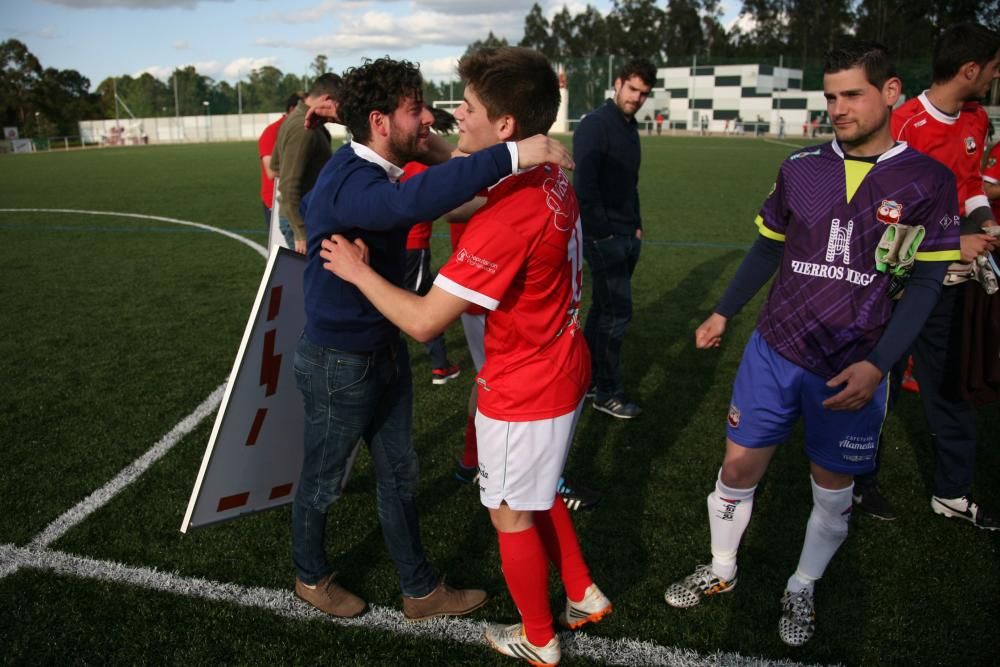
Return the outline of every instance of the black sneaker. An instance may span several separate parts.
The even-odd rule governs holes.
[[[591,509],[599,503],[601,499],[601,495],[593,491],[572,483],[564,477],[561,477],[557,486],[557,492],[570,510],[587,510]]]
[[[587,400],[592,400],[596,398],[597,393],[597,389],[596,385],[591,385],[588,389],[586,393],[584,398]]]
[[[888,521],[896,520],[897,516],[888,500],[883,496],[878,485],[874,485],[863,487],[856,484],[853,493],[853,501],[854,509],[860,511],[877,519]]]
[[[478,467],[467,467],[462,464],[461,460],[458,460],[456,469],[454,475],[456,480],[465,484],[474,484],[478,482],[479,476],[479,471]]]
[[[957,518],[965,520],[982,529],[995,531],[1000,529],[1000,521],[988,513],[968,496],[949,499],[932,496],[931,503],[932,510],[936,513],[949,518]]]
[[[605,413],[620,419],[631,419],[637,417],[642,413],[642,409],[637,405],[625,399],[613,397],[602,402],[594,401],[593,404],[594,409]]]

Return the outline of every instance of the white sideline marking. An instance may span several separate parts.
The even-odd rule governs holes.
[[[226,236],[246,245],[253,249],[266,259],[268,254],[264,247],[254,241],[233,232],[216,227],[201,223],[160,216],[120,212],[66,209],[38,208],[0,208],[0,212],[34,212],[57,213],[103,216],[112,216],[159,221],[199,228]]]
[[[218,387],[191,413],[183,419],[146,452],[127,466],[114,478],[56,519],[29,543],[29,548],[37,549],[47,547],[88,516],[108,502],[123,489],[141,476],[148,468],[165,454],[186,435],[192,431],[219,406],[227,383],[223,383]]]
[[[225,381],[200,405],[165,435],[148,451],[123,469],[117,476],[52,522],[24,548],[0,543],[0,580],[23,567],[91,579],[131,585],[178,595],[268,610],[280,616],[297,620],[317,620],[344,626],[380,630],[391,634],[483,645],[482,636],[488,622],[456,618],[441,618],[419,623],[407,622],[401,613],[391,608],[372,605],[368,613],[357,619],[335,619],[298,601],[290,591],[244,586],[162,572],[153,569],[71,555],[46,548],[111,499],[140,476],[218,407],[226,387]],[[580,656],[618,665],[663,665],[681,667],[716,667],[723,664],[744,667],[798,667],[802,663],[745,657],[738,654],[717,652],[703,656],[694,651],[663,646],[650,642],[625,638],[614,639],[564,632],[560,634],[563,654],[572,657]],[[154,220],[201,228],[236,240],[254,249],[266,259],[268,254],[261,245],[235,233],[204,224],[159,216],[116,212],[41,208],[0,208],[0,212],[40,212],[113,216]]]
[[[804,148],[806,147],[801,145],[787,142],[769,139],[762,140],[767,143],[783,146],[799,149]]]
[[[336,619],[310,607],[297,599],[291,591],[244,586],[163,572],[153,569],[87,558],[47,549],[19,548],[12,545],[0,545],[0,563],[14,562],[19,567],[52,571],[59,574],[129,585],[184,596],[266,610],[286,618],[327,622],[340,626],[380,630],[391,634],[485,646],[483,636],[488,622],[458,618],[440,618],[417,623],[407,621],[398,610],[373,604],[364,616],[354,619]],[[611,639],[579,633],[561,632],[560,637],[563,656],[588,658],[620,665],[662,665],[692,667],[727,665],[759,665],[797,667],[800,663],[745,657],[738,654],[718,652],[703,656],[694,651],[662,646],[651,642],[628,639]]]

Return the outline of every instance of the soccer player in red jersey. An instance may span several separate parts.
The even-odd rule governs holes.
[[[338,235],[323,243],[327,268],[354,285],[390,320],[420,341],[437,334],[473,303],[486,308],[485,363],[476,380],[479,388],[476,427],[479,448],[480,494],[498,534],[503,574],[523,622],[510,626],[490,625],[486,640],[499,652],[542,666],[560,662],[560,642],[554,631],[548,595],[548,563],[557,566],[568,599],[559,623],[571,630],[610,614],[613,605],[592,581],[565,504],[557,501],[556,486],[564,465],[590,377],[590,356],[578,321],[582,284],[582,258],[579,208],[572,186],[556,165],[545,165],[505,178],[488,191],[486,204],[473,216],[456,253],[440,271],[430,292],[422,298],[394,287],[364,264],[363,249]],[[459,122],[459,148],[466,153],[523,135],[548,131],[559,107],[558,78],[547,60],[534,50],[519,48],[482,49],[462,58],[458,72],[467,82],[464,101],[455,114]]]
[[[936,460],[931,507],[935,513],[951,518],[961,518],[982,529],[1000,530],[1000,521],[972,499],[977,433],[977,410],[958,395],[958,360],[961,348],[964,287],[957,286],[972,276],[970,263],[978,256],[997,248],[997,238],[984,233],[984,227],[997,225],[983,186],[982,159],[987,140],[988,116],[978,100],[986,95],[997,76],[1000,62],[1000,35],[978,24],[960,23],[945,30],[935,45],[933,59],[933,82],[931,88],[900,106],[892,115],[892,136],[947,166],[956,177],[961,229],[962,261],[949,267],[940,299],[913,346],[914,371],[930,429],[934,434]],[[872,476],[858,477],[855,499],[859,509],[872,502],[887,506]]]
[[[991,204],[994,220],[1000,220],[1000,142],[994,144],[987,157],[983,170],[983,185],[984,191]]]

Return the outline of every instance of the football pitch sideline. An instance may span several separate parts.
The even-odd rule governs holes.
[[[455,585],[486,587],[493,599],[469,619],[410,624],[402,621],[396,575],[375,520],[374,473],[362,454],[344,495],[331,513],[329,546],[341,580],[373,605],[373,612],[352,622],[329,623],[293,598],[288,507],[181,535],[178,530],[264,264],[258,245],[264,243],[255,144],[121,148],[0,158],[5,315],[0,338],[4,376],[0,422],[0,595],[0,637],[5,662],[154,663],[515,664],[478,641],[485,622],[517,620],[498,565],[495,535],[474,491],[452,479],[473,372],[459,327],[448,330],[447,343],[463,374],[449,385],[432,386],[426,353],[411,344],[415,383],[414,440],[423,466],[419,502],[424,545],[431,561]],[[605,493],[599,508],[573,517],[595,579],[616,603],[613,616],[566,641],[566,664],[986,664],[995,661],[993,634],[1000,616],[1000,537],[938,518],[928,507],[934,455],[918,398],[907,394],[887,422],[882,485],[901,517],[891,524],[855,516],[850,536],[817,588],[817,633],[803,649],[788,648],[777,639],[778,598],[796,562],[811,501],[800,431],[778,453],[758,492],[753,520],[742,544],[739,588],[688,611],[669,608],[663,601],[664,587],[709,557],[705,500],[720,464],[731,382],[763,293],[734,320],[720,351],[695,351],[692,331],[713,306],[755,235],[753,218],[791,144],[750,139],[644,137],[641,194],[647,240],[635,279],[636,310],[625,344],[626,386],[647,412],[625,424],[585,409],[568,465],[570,477]],[[983,408],[976,492],[983,504],[1000,508],[1000,409]],[[447,257],[446,228],[438,223],[433,249],[437,265]]]

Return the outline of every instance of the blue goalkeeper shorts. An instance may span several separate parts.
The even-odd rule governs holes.
[[[843,387],[828,388],[824,378],[804,369],[781,356],[755,330],[747,345],[735,379],[726,435],[735,443],[748,448],[760,448],[784,443],[801,415],[804,420],[806,453],[810,460],[828,471],[855,475],[871,472],[874,468],[879,438],[887,410],[888,386],[887,376],[879,384],[871,400],[859,410],[830,410],[822,406],[823,401],[841,391]]]

